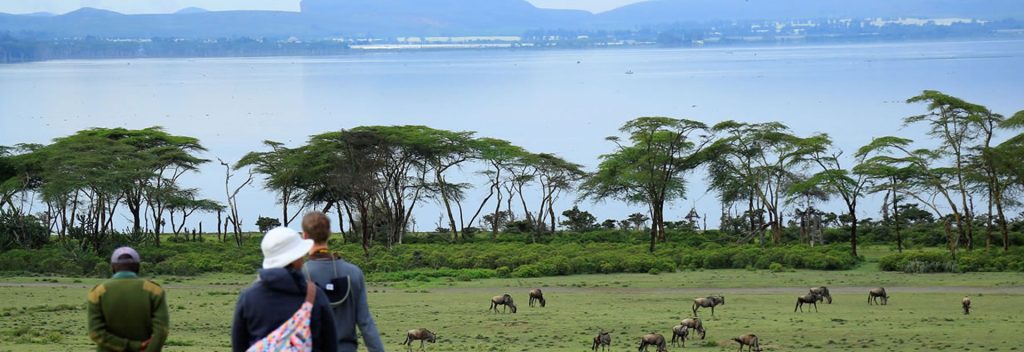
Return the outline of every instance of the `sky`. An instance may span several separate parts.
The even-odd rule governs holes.
[[[61,14],[75,10],[82,7],[95,7],[125,13],[170,13],[186,7],[199,7],[214,11],[225,10],[267,10],[298,11],[299,5],[299,0],[77,0],[0,0],[0,12],[9,13],[23,13],[46,12]],[[595,12],[605,11],[642,0],[527,0],[537,6],[548,8],[580,9]]]

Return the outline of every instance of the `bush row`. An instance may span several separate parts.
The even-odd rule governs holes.
[[[441,277],[450,277],[468,280],[493,277],[531,277],[603,273],[655,273],[689,269],[752,268],[767,269],[775,264],[789,268],[831,270],[850,269],[861,259],[848,256],[848,247],[839,245],[812,248],[798,245],[763,248],[752,246],[721,245],[715,242],[706,242],[699,247],[676,242],[660,244],[656,253],[649,253],[645,244],[588,242],[578,243],[552,241],[546,244],[532,244],[509,242],[475,242],[455,244],[405,244],[389,249],[379,245],[371,248],[369,257],[364,256],[360,245],[336,243],[332,246],[348,260],[362,267],[373,280],[386,281],[420,280]],[[216,272],[251,273],[260,268],[261,258],[258,236],[246,240],[241,248],[218,241],[192,242],[165,241],[161,247],[149,246],[137,247],[143,260],[142,270],[148,274],[187,276]],[[72,245],[54,243],[37,250],[13,250],[0,253],[0,271],[77,276],[105,276],[109,274],[109,264],[106,258]]]
[[[884,271],[899,271],[911,273],[964,272],[990,272],[1013,271],[1024,272],[1024,249],[1018,247],[1006,252],[997,249],[987,253],[983,250],[967,251],[959,252],[955,261],[947,252],[935,251],[919,251],[888,255],[879,260],[880,269]]]

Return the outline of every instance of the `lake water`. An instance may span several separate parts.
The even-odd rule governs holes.
[[[40,143],[93,126],[141,128],[160,124],[175,134],[197,136],[210,151],[205,157],[235,160],[268,139],[298,146],[311,134],[369,124],[423,124],[445,129],[478,131],[478,135],[506,139],[537,152],[551,152],[590,167],[611,147],[603,139],[632,117],[657,115],[694,119],[712,123],[726,119],[787,122],[798,134],[830,133],[840,147],[851,151],[878,136],[898,133],[921,139],[920,129],[901,130],[901,118],[924,112],[924,107],[902,102],[926,89],[936,89],[984,105],[1006,116],[1024,108],[1024,40],[750,48],[515,51],[509,50],[367,53],[336,57],[284,58],[162,59],[45,62],[0,66],[0,145]],[[717,223],[718,205],[713,194],[706,194],[699,174],[691,177],[689,199],[672,205],[670,218],[680,218],[693,206],[710,215],[709,226]],[[258,214],[276,216],[280,213],[271,195],[255,187],[240,194],[245,222],[251,227]],[[185,180],[188,186],[200,187],[207,198],[223,199],[223,170],[213,162]],[[644,208],[613,203],[586,205],[600,219],[621,217]],[[421,229],[432,228],[439,211],[430,204],[416,214]],[[864,204],[862,216],[877,217],[878,200]],[[572,196],[567,196],[559,209],[571,207]]]

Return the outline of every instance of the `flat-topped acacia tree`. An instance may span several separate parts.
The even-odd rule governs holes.
[[[649,251],[654,252],[657,241],[665,241],[664,206],[666,202],[684,198],[686,193],[685,175],[708,161],[714,153],[711,148],[713,140],[707,125],[698,121],[660,117],[642,117],[627,122],[619,130],[628,137],[624,139],[615,136],[606,138],[617,146],[613,152],[602,155],[598,170],[582,183],[580,197],[600,201],[608,199],[616,199],[635,204],[644,204],[648,207],[652,222]]]

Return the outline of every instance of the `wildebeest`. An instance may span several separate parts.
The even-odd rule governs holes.
[[[882,299],[882,305],[887,305],[887,301],[889,297],[887,294],[885,289],[880,287],[881,288],[876,288],[869,291],[868,300],[869,305],[873,303],[878,304],[877,300],[880,296]]]
[[[671,341],[673,346],[677,346],[680,342],[682,347],[685,347],[685,339],[688,337],[689,329],[687,326],[681,325],[677,325],[672,328],[673,335]]]
[[[740,344],[738,351],[742,351],[742,346],[749,346],[747,351],[762,351],[759,345],[759,340],[757,336],[753,334],[746,334],[732,339]]]
[[[829,291],[827,287],[821,286],[822,287],[817,287],[809,289],[809,293],[815,294],[819,295],[819,303],[823,298],[828,304],[832,304],[832,298]]]
[[[667,352],[667,345],[665,339],[662,335],[653,332],[643,336],[641,339],[638,351],[641,352],[648,352],[648,346],[655,346],[657,352]]]
[[[680,324],[688,329],[693,329],[696,333],[700,334],[701,340],[705,339],[706,335],[706,330],[702,325],[702,321],[698,318],[686,318],[681,321]]]
[[[970,314],[971,302],[971,300],[969,296],[965,296],[962,300],[962,304],[963,310],[965,315]]]
[[[533,289],[529,291],[529,307],[533,307],[535,302],[539,302],[541,307],[546,307],[546,302],[541,289],[537,288],[538,289]]]
[[[594,337],[592,350],[596,352],[600,345],[603,352],[606,348],[610,348],[611,340],[610,332],[601,330],[598,335]]]
[[[498,312],[497,308],[499,305],[503,306],[502,312],[506,312],[506,308],[511,308],[512,313],[517,313],[517,308],[513,301],[512,296],[508,294],[504,294],[504,295],[492,297],[491,304],[489,310],[493,310],[496,314]]]
[[[711,308],[712,316],[714,316],[714,307],[718,305],[725,305],[725,296],[710,296],[703,298],[695,298],[692,308],[693,314],[695,317],[697,314],[698,308]]]
[[[408,330],[406,339],[403,343],[403,345],[407,345],[407,349],[411,350],[413,341],[418,340],[422,343],[420,349],[424,349],[424,342],[436,343],[436,335],[428,330],[423,328],[417,328],[419,329]]]
[[[798,307],[802,313],[802,305],[807,304],[812,304],[814,307],[816,312],[818,311],[817,306],[817,302],[821,301],[821,296],[818,295],[812,292],[812,293],[797,297],[796,305],[793,312],[797,312]]]

